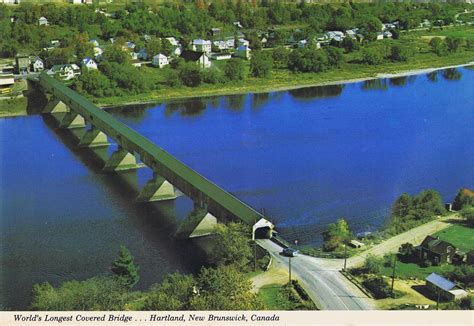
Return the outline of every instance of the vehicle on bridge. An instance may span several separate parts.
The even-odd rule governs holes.
[[[300,251],[292,248],[287,247],[289,248],[282,249],[284,250],[280,253],[283,255],[289,257],[295,257],[299,255],[300,253]]]

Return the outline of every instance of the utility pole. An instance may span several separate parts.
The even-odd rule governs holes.
[[[256,243],[255,230],[252,231],[254,232],[253,236],[254,240],[253,238],[254,255],[254,271],[256,271],[257,260],[256,249]],[[256,223],[256,219],[254,219],[254,226]]]
[[[289,283],[291,286],[291,258],[289,255],[288,259],[289,257]]]
[[[436,310],[439,310],[440,292],[440,291],[438,287],[437,288],[437,297]]]
[[[394,283],[396,267],[397,258],[397,254],[395,252],[394,256],[393,265],[392,276],[391,293],[393,297],[394,291]]]
[[[347,245],[345,241],[344,246],[344,266],[343,270],[346,271],[347,255]]]

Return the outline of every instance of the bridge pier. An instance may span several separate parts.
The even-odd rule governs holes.
[[[96,147],[109,146],[110,144],[108,141],[107,135],[98,129],[93,126],[92,127],[92,128],[84,133],[84,134],[81,138],[79,143],[79,147],[89,147],[91,148]]]
[[[182,221],[176,232],[175,236],[179,238],[193,238],[205,236],[209,235],[213,233],[217,222],[217,218],[206,210],[199,208],[195,208],[187,217],[186,219]]]
[[[73,129],[74,128],[82,128],[86,127],[85,120],[82,116],[78,114],[73,111],[70,111],[66,113],[66,114],[62,119],[60,123],[59,128]]]
[[[177,195],[176,191],[173,185],[164,178],[155,173],[154,172],[153,178],[147,182],[137,197],[136,201],[140,202],[155,201],[160,201],[176,199]]]
[[[135,156],[126,150],[121,147],[119,147],[111,156],[106,162],[103,171],[120,171],[139,168]]]
[[[45,106],[42,111],[43,114],[50,113],[50,114],[57,113],[66,113],[70,111],[68,106],[58,99],[54,97],[52,97]]]

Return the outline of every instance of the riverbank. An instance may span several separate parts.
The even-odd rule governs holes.
[[[138,105],[157,104],[166,101],[200,97],[235,95],[251,93],[263,93],[284,91],[302,88],[321,86],[327,86],[354,83],[383,78],[396,78],[406,76],[424,74],[439,70],[469,66],[474,65],[474,58],[470,58],[467,62],[464,60],[458,63],[456,60],[446,60],[449,62],[440,62],[433,64],[418,64],[414,67],[409,64],[385,64],[377,67],[357,65],[356,69],[350,64],[338,70],[329,71],[321,73],[310,73],[298,74],[292,73],[286,70],[276,70],[271,77],[267,79],[249,78],[243,82],[237,84],[227,85],[206,85],[195,88],[182,87],[178,89],[164,89],[144,94],[115,98],[93,99],[96,104],[103,108],[111,108]],[[123,102],[118,102],[119,98]]]
[[[153,91],[148,93],[121,97],[101,98],[90,99],[101,108],[112,108],[139,105],[152,105],[167,101],[201,97],[235,95],[251,93],[263,93],[283,91],[302,88],[321,86],[327,86],[354,83],[383,78],[396,78],[407,76],[425,74],[439,70],[469,66],[474,65],[474,60],[466,61],[464,57],[459,64],[460,58],[445,58],[440,62],[431,63],[419,62],[414,66],[410,63],[398,64],[389,63],[374,67],[357,65],[357,70],[350,64],[346,64],[342,69],[318,73],[293,74],[285,70],[276,70],[271,77],[267,79],[249,78],[239,83],[224,85],[205,85],[195,88],[184,87],[176,88],[169,88]],[[8,99],[0,100],[0,118],[27,115],[26,106],[26,99]]]

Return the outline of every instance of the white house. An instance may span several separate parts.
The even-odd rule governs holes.
[[[380,32],[377,33],[377,38],[375,39],[379,40],[383,40],[384,36],[384,33]]]
[[[89,58],[84,58],[82,61],[82,67],[86,67],[88,70],[92,69],[96,70],[98,69],[97,64],[93,59]]]
[[[384,38],[392,38],[393,35],[392,34],[390,31],[384,31],[383,34]]]
[[[218,61],[222,60],[226,60],[231,59],[231,54],[229,53],[212,53],[211,55],[211,59]]]
[[[156,55],[155,55],[152,60],[152,65],[156,67],[162,68],[167,65],[169,64],[169,62],[168,57],[160,53]]]
[[[198,52],[210,53],[212,50],[212,43],[210,40],[194,39],[192,45],[192,50]]]
[[[101,58],[104,51],[99,47],[94,47],[94,56],[96,59],[100,59]]]
[[[239,46],[235,52],[235,56],[248,60],[250,59],[251,55],[251,53],[250,55],[251,50],[248,46],[242,45],[240,46]]]
[[[49,25],[49,23],[46,17],[43,16],[39,18],[38,22],[40,26],[44,25],[45,26]]]
[[[88,42],[90,43],[95,47],[99,47],[99,43],[96,39],[92,39]]]
[[[63,65],[54,65],[51,69],[47,71],[47,74],[52,75],[56,75],[60,78],[66,80],[70,80],[74,78],[79,75],[80,75],[80,68],[75,64],[65,64]]]
[[[241,38],[238,39],[238,43],[239,47],[240,45],[247,46],[248,48],[249,44],[249,41],[245,39]]]
[[[308,43],[306,39],[302,40],[301,39],[298,43],[298,48],[304,48],[306,47]]]
[[[342,41],[345,36],[343,32],[339,31],[327,31],[329,32],[325,33],[324,37],[329,40]]]
[[[40,72],[44,70],[44,63],[37,55],[32,61],[32,70],[35,72]]]
[[[126,45],[129,49],[134,50],[136,46],[134,42],[130,41],[129,40],[126,44]]]
[[[203,52],[199,52],[187,50],[183,51],[180,57],[184,59],[187,62],[193,62],[197,63],[200,67],[205,68],[209,68],[213,65],[212,64],[207,54]]]
[[[167,37],[164,39],[168,40],[173,47],[177,47],[180,46],[179,42],[177,41],[175,37]]]

